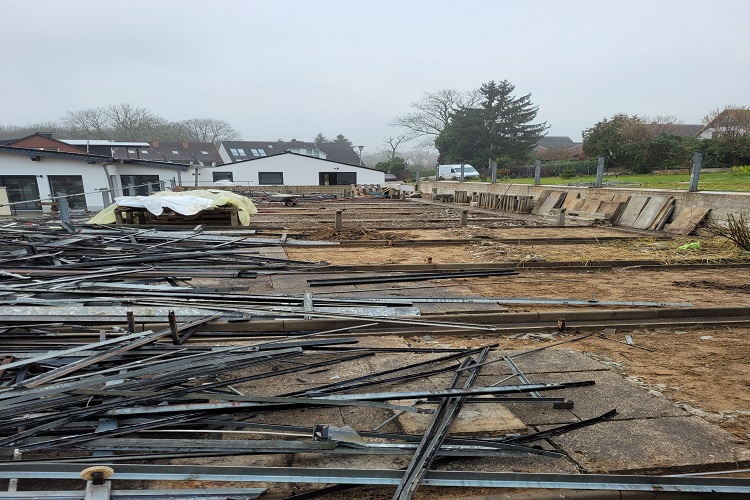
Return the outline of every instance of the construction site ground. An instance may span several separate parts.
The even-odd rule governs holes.
[[[520,304],[424,304],[421,319],[451,322],[504,325],[502,314],[546,312],[563,319],[575,313],[606,309],[596,301],[691,303],[693,308],[750,307],[750,258],[727,241],[708,235],[680,237],[607,227],[550,227],[549,222],[530,215],[471,210],[465,226],[460,225],[460,213],[470,207],[444,203],[381,200],[369,202],[303,203],[296,207],[264,209],[251,221],[259,237],[277,236],[332,244],[288,245],[258,249],[261,255],[353,267],[353,271],[336,273],[260,274],[254,280],[192,279],[192,286],[247,286],[250,294],[299,294],[311,291],[315,296],[378,297],[493,297],[531,300]],[[562,459],[539,456],[460,459],[435,468],[458,470],[582,473],[665,474],[733,469],[750,466],[750,327],[700,322],[676,326],[644,319],[597,329],[575,320],[566,321],[564,329],[555,321],[500,332],[425,327],[403,333],[395,326],[345,334],[358,337],[361,346],[378,347],[463,348],[499,344],[489,360],[550,346],[515,359],[532,383],[595,381],[594,385],[554,392],[575,402],[573,409],[554,409],[550,404],[476,404],[461,413],[468,421],[455,423],[469,435],[488,436],[539,431],[591,418],[616,408],[618,415],[608,421],[533,444],[567,455]],[[265,455],[171,460],[172,464],[280,466],[396,469],[408,465],[410,456],[331,456],[311,455]],[[323,371],[276,377],[270,383],[235,386],[239,391],[273,395],[418,361],[431,354],[386,353],[360,363],[339,364]],[[515,267],[518,275],[392,283],[310,287],[307,279],[396,275],[400,267],[439,268],[461,264]],[[275,412],[266,416],[268,423],[292,425],[346,425],[369,431],[393,414],[383,409],[341,408]],[[498,490],[420,488],[415,499],[454,498],[500,494]],[[394,494],[390,487],[360,487],[324,497],[334,499],[388,499]],[[449,386],[450,373],[398,384],[398,390],[435,389]],[[513,374],[503,362],[483,366],[477,386],[488,386]],[[269,484],[265,498],[275,499],[320,487],[312,484]],[[385,432],[405,432],[426,424],[402,416],[380,429]],[[589,305],[534,304],[532,299],[561,299],[591,301]],[[206,487],[209,483],[150,483],[151,488]],[[334,212],[343,209],[343,228],[334,228]],[[222,439],[246,439],[242,434],[225,433]],[[605,307],[609,310],[640,309],[625,305]],[[214,483],[222,488],[243,485]],[[612,261],[627,262],[621,266],[609,266]],[[198,336],[190,342],[210,342]],[[698,242],[698,248],[679,247]],[[684,266],[659,267],[658,263]]]
[[[537,218],[502,213],[491,218],[482,212],[465,226],[459,226],[460,206],[408,202],[382,203],[345,207],[342,229],[333,229],[333,207],[298,208],[258,214],[256,225],[267,232],[282,225],[288,236],[342,243],[333,246],[285,247],[283,256],[296,260],[322,261],[341,266],[355,265],[374,268],[351,276],[372,276],[395,271],[393,265],[514,264],[546,263],[551,267],[519,267],[520,275],[408,283],[309,288],[305,280],[330,276],[314,274],[261,276],[252,283],[251,293],[302,293],[365,297],[422,296],[472,296],[529,298],[556,298],[609,301],[691,302],[695,307],[750,306],[750,274],[746,255],[727,242],[708,235],[672,238],[660,233],[633,232],[609,227],[551,227]],[[560,461],[541,457],[461,460],[444,467],[455,470],[562,472],[671,473],[736,468],[750,462],[750,403],[748,357],[750,353],[750,327],[659,327],[644,321],[640,327],[608,328],[605,339],[597,334],[524,357],[522,368],[532,382],[596,380],[594,387],[571,389],[567,395],[576,402],[573,410],[552,409],[547,405],[506,405],[512,414],[534,431],[591,417],[614,408],[620,413],[614,420],[548,440],[546,446],[566,453],[570,459]],[[364,334],[359,341],[367,346],[472,347],[498,342],[501,355],[582,337],[574,324],[561,333],[551,321],[545,329],[498,335],[488,332],[467,333],[425,330],[417,335]],[[424,318],[450,321],[452,316],[502,312],[559,311],[560,315],[589,306],[431,304],[422,308]],[[291,460],[281,457],[263,459],[269,465],[395,468],[406,466],[409,457],[334,459],[299,456]],[[338,423],[369,429],[389,416],[338,412]],[[423,487],[416,498],[449,498],[496,493],[490,490],[445,490]],[[519,429],[504,429],[508,415],[488,405],[477,410],[499,434]],[[686,269],[645,268],[636,262],[644,260],[670,264],[684,263],[714,265],[732,262],[735,266]],[[510,373],[501,364],[489,365],[480,378],[488,385]],[[391,488],[357,488],[356,498],[391,498]],[[277,496],[313,489],[308,485],[269,485]],[[633,265],[604,269],[595,267],[601,261],[634,261]],[[448,376],[425,381],[413,387],[445,387]],[[332,418],[324,412],[314,415],[297,415],[305,422]],[[587,243],[562,242],[558,239],[603,239]],[[679,246],[699,241],[701,248],[681,250]],[[343,369],[327,376],[334,379],[351,375]],[[343,492],[325,498],[350,498],[353,492]],[[403,431],[403,420],[384,430]],[[553,266],[555,262],[576,267],[569,271]],[[638,347],[624,343],[627,334]],[[247,458],[237,458],[232,464],[247,463]],[[382,369],[382,365],[370,365],[367,370]]]

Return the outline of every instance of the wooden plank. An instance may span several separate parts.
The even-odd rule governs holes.
[[[565,208],[566,210],[571,209],[573,204],[578,200],[582,197],[581,196],[580,193],[568,193],[563,203],[561,208]]]
[[[615,215],[619,215],[622,210],[624,203],[615,201],[603,201],[595,211],[607,214],[609,219],[614,219]]]
[[[632,196],[629,200],[621,216],[618,224],[623,226],[634,227],[635,222],[650,198],[647,196]]]
[[[670,197],[667,202],[663,205],[650,225],[649,225],[648,229],[653,230],[659,230],[663,228],[666,222],[671,215],[674,210],[674,199]]]
[[[670,233],[686,236],[692,233],[708,215],[712,209],[708,208],[688,208],[683,210],[677,215],[672,223],[667,227],[666,231]]]
[[[583,205],[580,209],[580,211],[589,212],[600,212],[599,208],[602,203],[601,199],[586,199]]]
[[[634,223],[632,227],[639,229],[647,229],[652,225],[659,215],[665,208],[671,198],[664,196],[652,196],[648,201]]]
[[[534,206],[531,213],[535,215],[540,215],[540,210],[544,202],[551,193],[551,190],[544,190],[540,193],[539,197]]]
[[[559,208],[562,204],[566,195],[566,192],[552,192],[542,204],[540,210],[540,214],[544,214],[555,208]]]

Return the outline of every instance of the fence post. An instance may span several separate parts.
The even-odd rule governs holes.
[[[597,171],[596,178],[595,187],[601,188],[603,183],[603,177],[605,162],[605,158],[601,155],[598,159]]]
[[[465,164],[462,162],[460,166],[460,182],[464,182]]]
[[[695,152],[693,158],[693,162],[688,192],[694,192],[698,191],[698,186],[701,166],[702,164],[703,153],[699,152]]]
[[[492,163],[491,161],[491,183],[494,184],[497,182],[497,162],[493,161]]]
[[[540,185],[541,171],[541,160],[536,160],[535,163],[535,170],[534,185],[536,186]]]

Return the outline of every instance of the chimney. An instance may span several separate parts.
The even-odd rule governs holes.
[[[153,141],[152,144],[153,147],[159,147],[159,141]]]
[[[183,148],[188,149],[188,142],[182,142],[182,146]]]
[[[53,135],[53,132],[37,132],[36,134],[43,137],[51,139]]]

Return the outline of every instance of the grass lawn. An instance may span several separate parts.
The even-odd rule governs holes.
[[[616,177],[612,175],[605,175],[603,179],[604,186],[615,187],[635,187],[688,190],[690,174],[657,175],[651,174],[622,174]],[[750,191],[750,175],[727,172],[718,172],[714,173],[701,173],[698,189],[702,191]],[[595,175],[566,179],[555,177],[542,177],[541,185],[578,185],[593,184],[596,180]],[[516,178],[497,182],[519,184],[533,184],[533,178]]]

